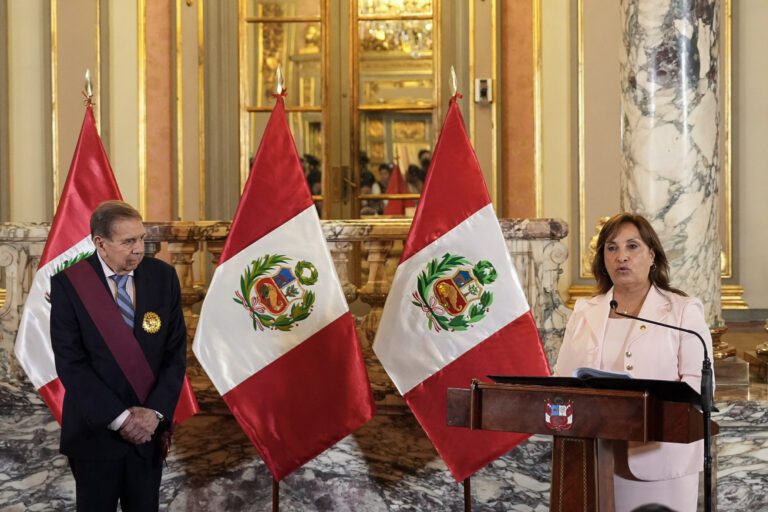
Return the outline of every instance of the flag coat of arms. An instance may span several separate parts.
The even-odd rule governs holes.
[[[526,439],[528,434],[481,431],[448,427],[446,423],[446,401],[448,387],[468,387],[472,378],[486,379],[486,375],[549,375],[549,369],[533,317],[513,266],[477,160],[465,131],[462,117],[455,98],[451,102],[431,163],[420,201],[384,309],[374,344],[375,352],[455,478],[462,480]]]
[[[123,200],[97,130],[92,105],[89,101],[86,110],[84,120],[61,197],[42,256],[24,307],[15,345],[15,354],[25,372],[60,424],[65,390],[56,373],[50,333],[50,279],[55,274],[91,255],[95,251],[90,232],[90,217],[93,210],[101,203],[108,200]],[[186,377],[174,417],[174,423],[179,423],[198,412],[198,405],[189,382]]]
[[[202,308],[193,348],[196,356],[276,480],[280,480],[368,421],[374,414],[373,399],[354,324],[319,222],[287,122],[283,97],[278,96],[246,184],[225,245]]]

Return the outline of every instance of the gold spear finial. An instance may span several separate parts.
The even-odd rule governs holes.
[[[278,64],[276,72],[276,80],[277,84],[276,87],[276,91],[278,95],[281,95],[284,89],[283,78],[283,76],[280,63]]]
[[[93,94],[93,90],[90,73],[90,69],[88,68],[85,73],[85,78],[84,95],[88,101],[92,100]]]

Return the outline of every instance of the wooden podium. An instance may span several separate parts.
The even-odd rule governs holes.
[[[613,441],[664,442],[689,443],[703,438],[703,416],[696,404],[700,404],[700,396],[685,383],[632,379],[584,379],[553,377],[491,377],[499,383],[491,384],[474,381],[470,389],[449,388],[447,402],[447,421],[450,426],[489,430],[554,435],[550,507],[551,511],[614,511],[613,469]],[[713,422],[712,435],[718,434],[717,425]]]

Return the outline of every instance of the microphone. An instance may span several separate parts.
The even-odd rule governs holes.
[[[703,416],[704,440],[704,480],[705,494],[704,499],[706,512],[712,510],[711,482],[712,462],[710,439],[710,415],[714,409],[713,388],[713,372],[705,341],[700,334],[692,330],[619,312],[617,300],[610,300],[610,307],[617,315],[645,322],[695,335],[701,342],[704,352],[701,374],[701,403]]]
[[[706,343],[700,334],[695,331],[668,324],[623,313],[618,310],[618,304],[616,300],[610,300],[610,307],[616,314],[620,316],[637,320],[668,328],[691,334],[697,337],[701,343],[704,351],[704,355],[702,371],[701,387],[702,409],[710,412],[713,410],[712,375],[712,365],[708,353]]]

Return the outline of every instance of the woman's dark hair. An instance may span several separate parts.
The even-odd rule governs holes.
[[[603,226],[599,234],[594,259],[592,263],[592,271],[596,281],[597,294],[605,294],[611,289],[613,283],[606,269],[604,252],[606,243],[613,239],[623,224],[631,224],[636,227],[642,240],[654,253],[654,261],[649,273],[649,280],[657,288],[684,296],[688,296],[682,291],[670,286],[669,279],[669,264],[660,239],[648,220],[640,215],[628,213],[621,213],[613,216]]]
[[[113,226],[117,221],[125,219],[133,219],[142,221],[142,217],[138,211],[130,205],[124,202],[115,200],[111,200],[100,203],[93,211],[90,220],[90,228],[92,236],[100,236],[103,238],[111,239]]]

